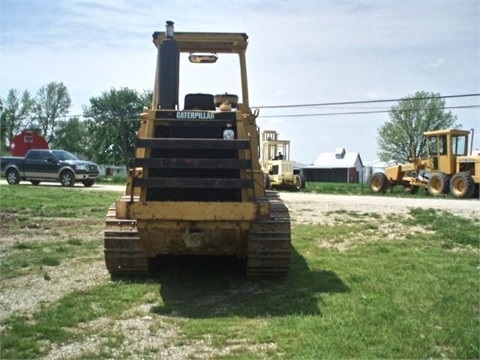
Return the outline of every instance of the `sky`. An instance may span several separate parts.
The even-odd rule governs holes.
[[[90,99],[114,88],[128,87],[140,92],[153,89],[156,57],[156,50],[151,40],[153,31],[164,31],[167,19],[175,22],[175,31],[224,32],[239,32],[248,34],[247,64],[250,106],[261,108],[257,123],[261,130],[277,130],[281,139],[291,140],[291,159],[310,165],[320,152],[333,152],[338,148],[359,153],[364,165],[376,161],[378,149],[377,138],[378,128],[388,121],[388,111],[396,102],[306,107],[262,108],[266,106],[316,104],[405,98],[419,91],[432,92],[444,96],[480,93],[480,0],[437,1],[415,0],[391,1],[336,1],[332,0],[302,1],[234,1],[161,1],[157,0],[45,1],[0,0],[0,97],[5,97],[9,89],[28,90],[34,95],[40,87],[53,81],[65,83],[72,99],[71,115],[82,114]],[[446,107],[478,106],[466,109],[450,109],[463,129],[475,129],[474,149],[480,149],[480,96],[446,98]],[[190,83],[190,75],[181,86],[180,93],[206,92]],[[236,92],[237,84],[223,84],[215,93]],[[195,80],[211,85],[212,73],[205,70],[206,75]],[[386,111],[385,113],[333,115],[340,112]],[[225,80],[231,77],[217,76]]]

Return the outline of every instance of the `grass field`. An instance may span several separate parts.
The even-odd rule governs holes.
[[[468,219],[429,209],[415,209],[407,216],[385,216],[376,213],[334,212],[327,215],[336,219],[329,225],[292,225],[293,256],[291,273],[284,279],[245,279],[237,264],[226,259],[175,259],[150,279],[123,281],[105,280],[85,289],[66,291],[58,300],[39,306],[32,312],[10,314],[1,321],[1,359],[65,358],[92,359],[104,358],[237,359],[409,358],[446,358],[479,359],[479,327],[480,219]],[[46,287],[56,281],[54,269],[68,266],[77,257],[92,265],[103,261],[102,248],[103,218],[109,205],[119,194],[56,187],[2,186],[0,190],[2,254],[1,263],[1,294],[25,280],[41,278]],[[412,229],[397,235],[398,229]]]

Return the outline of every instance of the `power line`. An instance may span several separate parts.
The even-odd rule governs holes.
[[[462,98],[467,97],[476,97],[480,96],[480,93],[470,93],[468,94],[461,94],[453,95],[437,96],[414,98],[384,99],[376,100],[348,101],[323,103],[303,104],[279,105],[251,106],[251,108],[265,109],[286,108],[313,107],[323,106],[346,105],[381,103],[405,101],[425,100],[434,99]],[[303,117],[322,116],[345,115],[371,114],[380,113],[388,113],[392,110],[372,110],[368,111],[361,111],[341,112],[327,113],[305,114],[281,115],[265,115],[267,116],[260,115],[259,118],[288,117]],[[440,108],[444,109],[478,108],[479,105],[468,105],[464,106],[455,106]],[[69,115],[71,114],[63,116],[61,118],[86,117],[82,114]],[[138,118],[128,119],[126,120],[138,120]]]
[[[389,113],[393,110],[371,110],[369,111],[363,111],[341,112],[321,113],[307,114],[303,113],[303,114],[276,115],[267,115],[265,116],[259,115],[259,118],[275,118],[298,117],[304,117],[325,116],[348,115],[372,114],[385,113]],[[440,110],[457,109],[480,108],[480,105],[467,105],[463,106],[452,106],[448,107],[438,108]],[[429,110],[427,109],[414,109],[410,110],[395,110],[399,112],[416,111]]]
[[[480,93],[472,93],[470,94],[448,95],[442,96],[420,97],[410,98],[390,99],[372,100],[354,101],[332,102],[325,103],[303,104],[279,105],[253,106],[252,108],[266,109],[281,108],[310,107],[322,106],[343,105],[366,104],[371,103],[383,103],[387,102],[410,101],[418,100],[439,99],[456,98],[480,96]]]
[[[369,111],[360,111],[340,112],[318,113],[307,114],[303,113],[299,114],[272,115],[259,115],[258,118],[277,118],[300,117],[330,116],[355,115],[373,114],[388,113],[396,110],[368,110]],[[458,109],[467,109],[480,108],[480,105],[465,105],[463,106],[450,106],[446,107],[438,108],[439,110]],[[83,117],[85,116],[78,114],[80,115],[66,115],[61,118]],[[422,111],[428,109],[413,109],[411,110],[397,110],[398,111],[406,112],[407,111]],[[129,118],[124,120],[134,121],[138,121],[140,118]]]

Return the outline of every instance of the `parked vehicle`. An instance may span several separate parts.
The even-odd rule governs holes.
[[[7,182],[11,185],[15,185],[22,181],[29,181],[34,185],[38,185],[41,181],[50,182],[60,182],[62,186],[71,187],[79,180],[86,187],[92,186],[99,177],[99,172],[98,165],[92,162],[77,159],[74,155],[64,150],[37,149],[28,151],[25,157],[2,157],[0,160],[0,177],[6,177]]]
[[[294,161],[290,161],[290,140],[279,140],[279,132],[272,130],[266,130],[262,132],[262,144],[263,144],[261,164],[262,168],[266,175],[266,187],[269,189],[283,189],[298,190],[301,188],[305,188],[305,181],[299,170],[294,168]]]
[[[458,129],[444,129],[424,132],[425,140],[427,147],[427,156],[423,158],[412,159],[411,163],[404,164],[387,167],[384,172],[379,172],[372,175],[371,184],[371,191],[378,193],[383,193],[397,185],[402,185],[407,193],[416,193],[421,188],[425,189],[433,196],[450,193],[457,198],[470,198],[478,191],[480,182],[480,155],[472,155],[472,145],[468,155],[468,148],[470,131]]]

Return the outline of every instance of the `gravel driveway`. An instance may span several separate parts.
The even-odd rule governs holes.
[[[285,202],[291,213],[293,221],[305,222],[307,220],[313,220],[318,213],[336,211],[340,210],[351,211],[389,213],[408,213],[411,208],[431,208],[450,212],[454,214],[469,217],[480,217],[480,203],[479,199],[473,199],[463,200],[447,198],[426,198],[406,197],[402,198],[384,197],[380,195],[375,196],[355,195],[338,195],[297,192],[280,192],[280,196]],[[94,186],[85,190],[100,191],[117,191],[122,192],[126,189],[124,185],[115,185],[95,184]]]
[[[316,222],[315,220],[319,218],[319,213],[343,210],[345,211],[374,212],[383,214],[394,213],[408,213],[410,209],[417,208],[431,208],[450,212],[457,215],[480,218],[480,201],[476,199],[463,200],[440,198],[398,198],[378,196],[331,195],[327,194],[299,193],[291,192],[281,192],[280,196],[284,200],[290,211],[293,222]]]

